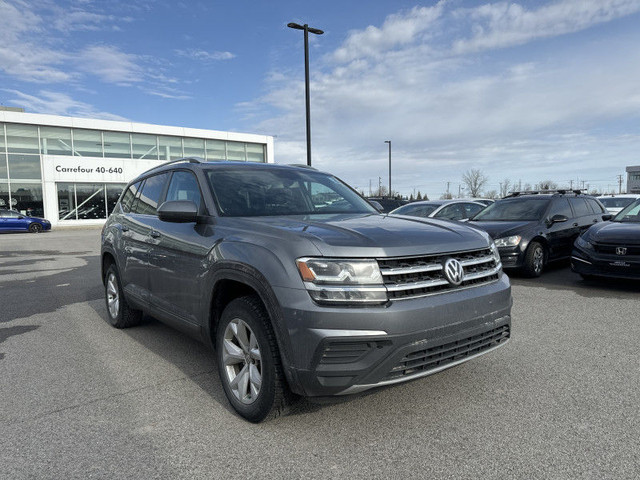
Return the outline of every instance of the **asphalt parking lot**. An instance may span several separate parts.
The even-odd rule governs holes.
[[[622,282],[585,283],[564,264],[556,266],[539,279],[513,278],[513,339],[503,348],[463,365],[420,380],[332,402],[301,402],[289,415],[263,424],[253,425],[236,416],[227,402],[217,377],[213,353],[194,340],[148,317],[141,327],[118,331],[107,324],[99,271],[99,228],[55,231],[41,235],[0,233],[0,479],[44,478],[452,478],[605,479],[637,478],[640,470],[640,363],[637,344],[640,338],[639,285]]]

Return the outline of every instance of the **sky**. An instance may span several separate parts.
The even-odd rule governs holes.
[[[506,181],[526,186],[550,179],[561,186],[583,185],[605,191],[617,188],[617,176],[625,173],[625,167],[640,164],[640,0],[463,1],[347,0],[200,1],[104,0],[50,1],[0,0],[0,105],[23,107],[27,112],[107,119],[273,135],[276,163],[306,163],[303,33],[286,27],[290,21],[324,30],[324,35],[310,35],[312,166],[335,175],[368,194],[369,186],[388,185],[388,143],[392,145],[392,189],[406,195],[419,191],[435,199],[447,191],[464,194],[461,175],[476,168],[489,178],[485,190],[498,190]]]

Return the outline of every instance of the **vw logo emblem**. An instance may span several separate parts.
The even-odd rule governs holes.
[[[627,248],[625,247],[617,247],[616,250],[616,254],[619,255],[626,255],[627,251]]]
[[[462,265],[458,260],[452,258],[448,258],[444,264],[444,275],[448,282],[454,286],[458,286],[462,283],[464,276],[464,271]]]

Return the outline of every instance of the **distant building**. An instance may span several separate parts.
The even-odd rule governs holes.
[[[24,214],[48,218],[54,225],[104,223],[114,206],[124,186],[139,174],[166,161],[188,156],[195,156],[210,160],[229,160],[253,162],[273,162],[273,137],[261,135],[115,121],[24,113],[20,108],[0,107],[0,208],[12,208]]]
[[[628,176],[627,179],[627,193],[640,194],[640,166],[630,166],[625,168]]]

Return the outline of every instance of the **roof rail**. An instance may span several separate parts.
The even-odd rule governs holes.
[[[194,163],[206,163],[205,160],[200,157],[186,157],[182,158],[168,161],[154,167],[148,170],[151,171],[171,164],[183,162]]]
[[[550,194],[559,195],[563,194],[572,193],[578,195],[583,193],[582,189],[543,189],[541,190],[512,191],[506,196],[504,198],[516,197],[522,195]]]
[[[305,168],[313,170],[317,170],[316,168],[306,164],[288,164],[288,166],[303,168]]]

